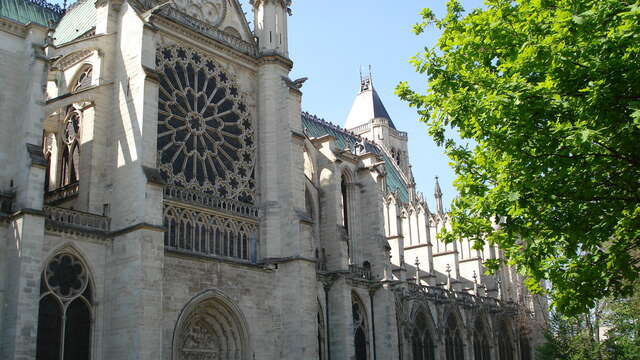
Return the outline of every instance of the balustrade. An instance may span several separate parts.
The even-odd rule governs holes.
[[[175,186],[166,186],[164,190],[164,196],[165,200],[170,200],[182,202],[217,210],[220,210],[224,212],[251,218],[257,218],[259,214],[258,210],[255,206],[228,199],[221,198],[195,190],[187,189]]]
[[[74,197],[79,194],[79,184],[80,183],[76,182],[65,186],[45,193],[44,200],[45,204],[50,205],[55,205],[61,203]]]
[[[350,265],[349,266],[349,270],[352,275],[354,275],[355,278],[359,278],[368,280],[372,280],[372,273],[370,269],[365,267],[352,264]]]
[[[110,218],[104,216],[92,214],[75,210],[48,206],[43,207],[45,215],[46,222],[48,226],[65,227],[78,230],[95,231],[106,233],[110,230]]]

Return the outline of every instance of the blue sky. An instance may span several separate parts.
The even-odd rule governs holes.
[[[292,5],[293,15],[289,19],[289,36],[290,56],[295,63],[291,78],[309,77],[303,88],[303,109],[339,125],[343,125],[359,87],[359,68],[372,66],[374,84],[397,128],[409,132],[409,151],[418,190],[424,193],[432,210],[434,177],[439,175],[446,209],[456,192],[452,185],[454,175],[441,148],[436,146],[426,132],[426,126],[418,121],[416,112],[394,95],[394,88],[401,81],[407,81],[416,90],[424,92],[427,85],[426,78],[415,73],[408,60],[423,48],[435,44],[439,34],[435,29],[430,29],[418,37],[411,32],[412,25],[419,20],[419,13],[422,8],[429,7],[438,15],[445,14],[446,0],[328,0],[321,1],[294,0]],[[482,6],[482,0],[462,0],[463,6],[468,10]],[[251,22],[252,17],[248,0],[241,0]],[[56,4],[62,0],[54,0]]]

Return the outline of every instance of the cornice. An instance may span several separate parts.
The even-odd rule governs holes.
[[[22,38],[26,38],[27,30],[25,26],[3,17],[0,17],[0,30],[4,31],[11,34]]]

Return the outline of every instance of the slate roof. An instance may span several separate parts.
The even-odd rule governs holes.
[[[386,118],[389,122],[389,126],[394,129],[396,128],[392,120],[373,85],[370,85],[369,87],[363,90],[356,96],[344,127],[352,129],[358,126],[366,124],[371,120],[375,118]]]
[[[47,27],[51,24],[57,23],[63,15],[64,11],[61,7],[49,3],[44,0],[0,0],[0,17],[8,18],[21,24],[35,23]]]
[[[335,125],[308,113],[302,112],[302,125],[304,133],[310,137],[321,137],[327,135],[334,136],[337,147],[343,149],[347,148],[353,151],[354,147],[357,143],[361,142],[362,138],[354,134]],[[399,170],[385,152],[375,144],[370,142],[365,139],[365,150],[370,153],[373,153],[381,157],[385,161],[386,180],[387,192],[398,192],[399,200],[406,203],[409,203],[409,192],[408,187]]]
[[[79,0],[67,9],[66,13],[57,26],[54,33],[54,45],[57,46],[64,44],[79,38],[92,31],[95,29],[96,21],[96,15],[95,0]]]

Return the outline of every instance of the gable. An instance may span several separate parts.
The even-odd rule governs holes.
[[[228,34],[251,43],[253,36],[249,28],[244,12],[238,0],[174,0],[172,7],[191,17],[214,27]]]

